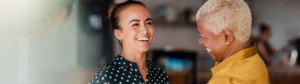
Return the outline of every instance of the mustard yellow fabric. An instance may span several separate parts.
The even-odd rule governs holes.
[[[221,62],[216,62],[214,67],[211,69],[212,73],[212,77],[208,83],[209,84],[270,84],[269,79],[268,71],[264,63],[264,62],[258,53],[257,54],[256,46],[255,42],[253,42],[253,46],[250,47],[242,50],[234,54]]]

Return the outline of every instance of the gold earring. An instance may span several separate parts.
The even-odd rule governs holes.
[[[230,43],[226,42],[226,46],[227,45]]]

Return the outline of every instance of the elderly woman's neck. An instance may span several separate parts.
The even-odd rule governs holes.
[[[248,40],[248,41],[242,44],[238,41],[232,41],[234,42],[230,45],[229,46],[224,55],[225,56],[223,56],[221,61],[225,60],[226,59],[236,53],[244,49],[251,47],[253,45],[251,41],[252,40]]]

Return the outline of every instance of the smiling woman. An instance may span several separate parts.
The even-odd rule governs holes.
[[[122,50],[121,55],[117,55],[111,63],[106,65],[103,69],[96,73],[91,79],[90,84],[120,84],[124,83],[137,84],[149,84],[155,83],[168,84],[169,80],[167,74],[161,69],[157,67],[150,61],[146,59],[146,54],[153,39],[154,33],[151,16],[143,3],[136,1],[131,0],[118,4],[113,4],[110,9],[108,18],[109,18],[111,23],[114,34],[119,41],[121,46],[122,46]]]
[[[213,60],[217,61],[214,66],[211,70],[213,75],[208,84],[269,84],[268,71],[262,59],[257,52],[256,47],[256,43],[249,40],[250,35],[251,31],[251,25],[252,19],[250,10],[246,3],[242,0],[209,0],[197,11],[197,25],[200,38],[199,39],[199,43],[203,45],[211,56]]]

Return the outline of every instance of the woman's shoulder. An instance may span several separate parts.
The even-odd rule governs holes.
[[[162,69],[161,68],[157,68],[157,72],[158,70],[157,74],[158,73],[162,76],[164,76],[168,78],[168,76],[166,72]]]
[[[166,77],[168,80],[168,75],[167,74],[162,68],[156,67],[154,62],[147,60],[148,65],[149,63],[149,68],[152,70],[150,72],[155,75],[162,76],[162,77]]]
[[[110,80],[114,74],[115,73],[119,70],[114,69],[117,67],[115,66],[114,65],[110,63],[111,64],[107,64],[106,66],[96,73],[95,74],[91,79],[89,83],[90,84],[108,84],[108,83],[113,81],[111,80]]]

